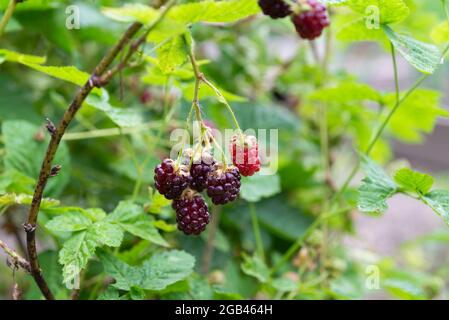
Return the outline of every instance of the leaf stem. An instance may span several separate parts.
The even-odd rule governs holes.
[[[391,51],[391,55],[393,64],[394,74],[395,86],[396,100],[396,104],[399,102],[400,98],[400,89],[398,73],[397,61],[396,57],[396,53],[395,48],[392,42],[390,42]]]
[[[249,209],[251,217],[253,230],[254,235],[256,243],[256,250],[259,257],[264,261],[265,261],[265,256],[263,243],[261,235],[261,232],[258,220],[256,209],[254,202],[249,202]]]
[[[2,36],[5,30],[7,25],[13,14],[17,4],[24,1],[18,0],[10,0],[5,12],[0,22],[0,37]]]

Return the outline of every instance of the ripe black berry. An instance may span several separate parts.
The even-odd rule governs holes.
[[[307,5],[310,7],[304,10],[299,13],[292,16],[292,21],[300,37],[304,39],[312,40],[320,36],[322,32],[325,27],[329,26],[330,23],[326,8],[326,6],[320,3],[315,0],[307,0]]]
[[[213,164],[209,164],[202,161],[200,163],[196,164],[192,164],[190,171],[190,172],[192,179],[190,184],[191,188],[199,192],[203,191],[207,186],[207,179],[209,174],[212,170],[213,166]]]
[[[178,229],[183,232],[187,235],[198,235],[204,231],[210,219],[210,216],[208,211],[208,207],[204,199],[198,194],[193,194],[193,192],[186,192],[181,198],[173,201],[172,206],[176,212],[176,217]]]
[[[283,18],[291,14],[291,10],[289,4],[282,0],[259,0],[258,3],[262,10],[264,14],[269,16],[274,19]]]
[[[240,181],[241,177],[239,171],[236,167],[230,167],[225,171],[220,170],[222,169],[217,170],[209,175],[207,182],[207,195],[211,198],[213,203],[217,205],[222,205],[234,201],[238,197],[240,190]]]
[[[182,165],[176,168],[175,163],[172,159],[166,159],[154,169],[155,174],[154,178],[155,182],[155,186],[158,191],[168,199],[174,199],[179,197],[182,193],[188,186],[191,180],[190,176],[185,167]]]
[[[195,190],[199,192],[203,191],[207,186],[207,179],[210,172],[212,171],[215,164],[215,161],[211,154],[207,152],[203,152],[201,159],[194,159],[190,169],[190,174],[192,178],[191,180],[190,187]]]

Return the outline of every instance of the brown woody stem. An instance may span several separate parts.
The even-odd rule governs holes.
[[[53,133],[44,158],[30,209],[27,223],[23,224],[27,235],[27,248],[31,271],[32,276],[46,299],[50,300],[54,300],[54,296],[43,276],[40,268],[37,254],[35,232],[36,232],[38,215],[44,190],[52,171],[52,163],[62,138],[68,126],[73,119],[87,97],[91,92],[93,88],[101,86],[98,80],[112,63],[117,56],[126,46],[130,40],[141,29],[143,25],[139,23],[133,23],[127,30],[117,43],[104,57],[97,66],[90,78],[78,92]]]

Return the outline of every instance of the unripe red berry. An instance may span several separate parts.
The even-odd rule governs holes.
[[[260,161],[258,145],[257,140],[254,136],[247,136],[238,134],[233,136],[231,140],[230,149],[232,157],[233,164],[239,169],[241,175],[246,176],[251,176],[260,170],[261,165]]]

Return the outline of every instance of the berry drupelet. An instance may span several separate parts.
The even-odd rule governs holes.
[[[205,201],[200,194],[196,194],[192,191],[188,189],[180,198],[173,201],[172,206],[176,212],[176,218],[178,229],[187,235],[198,235],[202,233],[205,229],[210,220],[210,216],[208,211],[208,207]]]
[[[252,136],[248,136],[234,135],[231,140],[230,149],[232,157],[233,164],[239,169],[241,175],[246,176],[251,176],[260,170],[260,166],[261,167],[259,154],[258,145],[256,137]]]
[[[326,7],[324,4],[322,4],[315,0],[307,0],[303,6],[309,7],[296,14],[296,13],[292,15],[292,21],[300,37],[304,39],[311,40],[315,39],[321,35],[324,28],[329,26],[330,22]]]
[[[154,171],[155,173],[154,179],[155,181],[155,186],[158,191],[168,199],[174,199],[179,197],[182,193],[190,184],[191,178],[185,166],[182,165],[178,166],[176,164],[172,159],[164,159],[161,164],[157,165]]]
[[[241,182],[240,184],[241,177],[239,171],[236,167],[229,167],[225,170],[219,169],[209,174],[207,182],[207,193],[210,198],[214,204],[219,205],[223,205],[229,202],[233,201],[239,196]]]
[[[283,0],[259,0],[258,3],[264,14],[274,19],[284,18],[292,13],[289,4],[287,3]]]
[[[192,163],[190,170],[191,179],[190,186],[191,188],[199,192],[200,192],[207,188],[207,179],[210,172],[212,172],[215,163],[214,159],[210,156],[203,157],[202,156],[201,160],[197,160]]]

